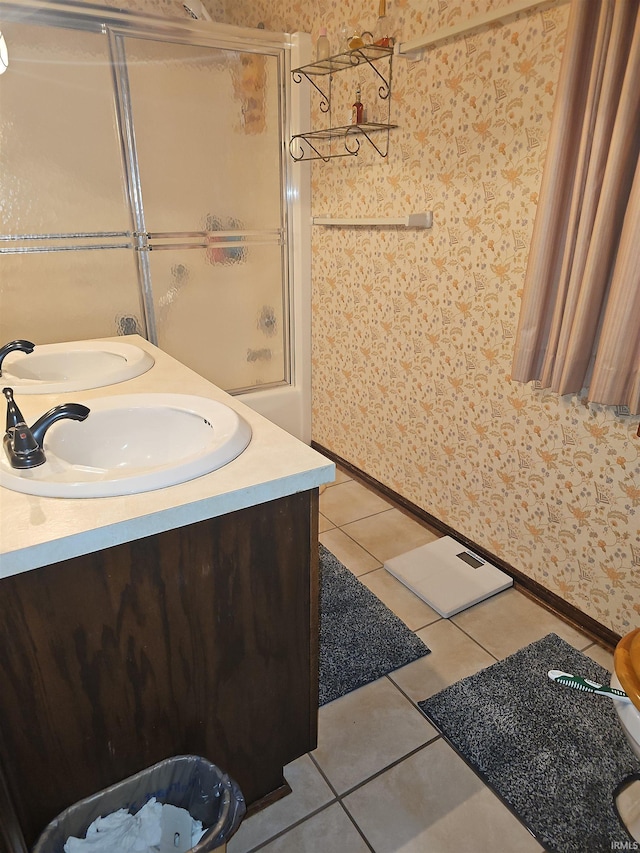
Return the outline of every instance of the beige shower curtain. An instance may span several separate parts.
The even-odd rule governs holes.
[[[587,386],[589,401],[612,405],[627,405],[634,414],[640,410],[640,0],[572,0],[567,35],[526,275],[511,378],[524,382],[535,379],[560,394],[575,393]]]

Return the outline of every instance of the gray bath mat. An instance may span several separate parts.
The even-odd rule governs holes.
[[[320,544],[320,654],[319,659],[320,705],[325,704],[429,653],[429,648],[334,556]]]
[[[502,661],[460,681],[418,705],[454,747],[505,802],[547,850],[563,853],[608,853],[613,849],[635,849],[633,840],[619,821],[614,804],[614,792],[627,777],[640,771],[640,764],[627,742],[610,699],[580,692],[549,681],[547,671],[557,669],[608,684],[610,673],[552,633]]]

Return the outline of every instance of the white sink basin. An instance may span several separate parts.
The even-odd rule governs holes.
[[[54,393],[80,391],[115,384],[138,376],[150,369],[154,363],[154,357],[136,345],[96,340],[37,345],[30,355],[20,351],[10,352],[3,360],[1,381],[3,385],[12,387],[16,395]]]
[[[220,402],[199,396],[154,393],[125,395],[81,400],[91,411],[85,421],[60,420],[50,427],[44,438],[45,463],[32,469],[18,470],[11,467],[4,450],[0,448],[0,485],[18,492],[49,497],[78,498],[114,496],[150,491],[191,480],[224,466],[243,452],[251,440],[251,426],[231,408]]]

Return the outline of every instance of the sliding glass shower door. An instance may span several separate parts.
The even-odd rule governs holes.
[[[123,174],[119,129],[114,108],[114,92],[107,40],[102,32],[84,32],[0,18],[2,30],[9,47],[9,68],[0,78],[0,345],[14,338],[26,338],[38,343],[106,336],[144,330],[144,309],[137,277],[137,262],[132,239],[132,222]]]
[[[285,46],[226,32],[217,40],[215,28],[156,19],[147,26],[108,10],[65,11],[56,16],[55,2],[22,15],[21,3],[0,3],[0,21],[9,46],[10,67],[0,79],[0,302],[0,340],[27,337],[39,343],[138,332],[224,389],[234,392],[284,385],[291,381],[289,264],[284,133]]]
[[[281,91],[281,56],[195,45],[122,37],[117,46],[123,103],[128,104],[137,173],[132,165],[133,194],[139,193],[137,230],[147,236],[140,249],[147,252],[153,299],[153,316],[159,346],[226,389],[235,391],[286,382],[289,378],[287,260],[286,256]]]

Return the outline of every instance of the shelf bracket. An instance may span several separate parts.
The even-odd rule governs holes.
[[[331,93],[331,75],[329,75],[329,96],[313,81],[312,77],[299,69],[292,71],[292,77],[295,83],[299,84],[304,77],[317,91],[320,94],[321,98],[319,105],[320,110],[324,113],[328,113],[330,109]]]
[[[386,150],[383,151],[380,147],[377,146],[367,131],[362,126],[354,125],[354,131],[348,130],[346,134],[344,143],[347,151],[354,156],[357,155],[360,148],[360,141],[358,137],[361,135],[365,137],[370,144],[382,158],[386,158],[388,156],[389,144],[389,131],[387,128],[386,141]],[[352,138],[356,147],[352,150],[348,143]],[[354,136],[357,131],[358,136]]]
[[[321,160],[328,163],[330,159],[338,157],[352,156],[357,154],[357,150],[353,152],[346,149],[344,153],[333,153],[330,149],[329,153],[324,154],[310,141],[310,137],[306,134],[299,134],[292,137],[289,144],[289,151],[294,162],[317,160]],[[309,156],[306,152],[303,146],[303,142],[314,152],[315,156]],[[298,144],[300,154],[294,153],[294,143]]]
[[[329,162],[331,155],[323,155],[307,138],[303,133],[299,135],[294,135],[289,142],[289,151],[291,156],[295,162],[299,162],[303,160],[321,160],[324,162]],[[317,156],[309,156],[307,155],[301,141],[302,139],[314,153]],[[294,143],[297,143],[299,150],[299,154],[294,153]]]
[[[379,86],[378,91],[379,96],[383,101],[389,98],[391,86],[391,57],[389,57],[389,70],[388,79],[380,72],[373,62],[369,59],[367,55],[358,50],[353,53],[361,54],[362,60],[355,64],[361,64],[361,61],[365,61],[380,79],[383,85]]]

